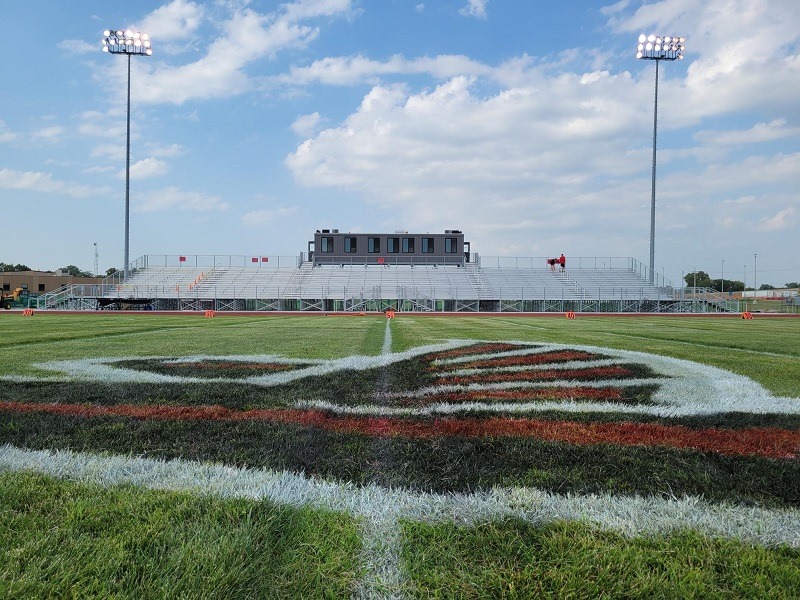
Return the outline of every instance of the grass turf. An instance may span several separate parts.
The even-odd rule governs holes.
[[[794,598],[800,588],[800,551],[783,548],[771,549],[750,546],[737,541],[707,538],[690,531],[681,531],[665,536],[646,536],[630,539],[613,532],[601,531],[581,524],[559,522],[540,527],[514,520],[502,520],[467,528],[451,524],[403,523],[403,555],[409,575],[408,596],[423,598],[649,598]]]
[[[0,473],[0,560],[0,595],[4,598],[70,597],[75,598],[245,598],[345,597],[352,592],[358,576],[357,554],[360,547],[356,522],[345,515],[307,508],[301,509],[239,499],[227,500],[166,491],[144,490],[128,486],[105,488],[94,485],[73,483],[31,473]]]
[[[352,593],[359,574],[357,532],[351,517],[265,503],[205,498],[125,487],[107,489],[22,473],[1,476],[0,592],[5,596],[158,597],[344,597]],[[164,430],[152,422],[109,418],[94,424],[3,415],[0,424],[3,439],[24,447],[58,447],[257,464],[252,448],[260,448],[264,466],[288,468],[329,477],[429,489],[473,489],[477,480],[483,485],[526,484],[555,491],[660,494],[698,493],[709,499],[770,507],[799,505],[797,461],[704,456],[695,452],[591,446],[522,441],[473,440],[466,445],[443,439],[414,445],[283,428],[272,435],[253,425],[242,439],[230,435],[230,425],[199,428],[185,423]],[[406,594],[423,597],[605,596],[610,597],[789,597],[800,588],[797,549],[753,547],[733,540],[716,540],[691,532],[630,539],[575,523],[532,524],[515,521],[493,521],[474,527],[404,523],[401,550]],[[374,317],[339,319],[319,317],[155,317],[148,315],[36,315],[30,319],[1,313],[3,359],[0,375],[53,375],[34,366],[35,362],[91,357],[271,354],[299,358],[330,358],[381,353],[386,320]],[[752,378],[777,395],[800,398],[800,319],[612,318],[580,315],[578,319],[495,317],[420,317],[401,315],[392,323],[392,351],[455,338],[581,344],[649,352],[706,363]],[[260,402],[255,393],[211,384],[203,389],[166,391],[158,402],[213,403],[218,395],[235,395],[243,408]],[[113,386],[3,383],[3,397],[16,397],[52,386],[68,399],[104,398]],[[743,427],[757,425],[797,428],[797,419],[740,414],[682,421],[691,426]],[[374,380],[336,381],[342,391],[373,388]],[[132,385],[112,392],[112,402],[140,396]],[[570,415],[573,420],[614,420],[614,415]],[[77,437],[63,437],[71,428]]]

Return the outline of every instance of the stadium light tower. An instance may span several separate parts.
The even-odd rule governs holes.
[[[637,59],[654,60],[656,65],[655,79],[653,140],[652,163],[651,211],[650,226],[650,271],[649,278],[652,283],[654,278],[655,260],[655,209],[656,187],[656,160],[657,138],[658,91],[659,65],[660,60],[673,61],[677,59],[683,59],[683,53],[685,49],[685,37],[661,36],[640,34],[637,49]]]
[[[126,138],[126,176],[125,209],[124,271],[125,280],[129,277],[130,199],[130,147],[131,81],[131,55],[137,55],[152,56],[152,51],[150,39],[148,34],[129,30],[105,30],[102,38],[103,52],[114,54],[127,54],[127,115]]]

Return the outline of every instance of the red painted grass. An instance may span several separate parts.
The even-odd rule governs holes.
[[[451,403],[481,401],[496,401],[519,402],[531,400],[591,400],[624,401],[622,388],[563,387],[555,388],[547,388],[503,390],[465,391],[434,394],[410,398],[403,404],[416,406],[438,403]]]
[[[518,350],[524,347],[518,344],[506,343],[489,343],[473,345],[433,354],[428,357],[431,360],[438,360],[461,357],[464,356]]]
[[[625,378],[635,375],[629,370],[620,366],[610,366],[579,369],[555,369],[528,371],[522,371],[511,373],[488,373],[465,376],[450,376],[442,377],[436,381],[434,385],[464,385],[476,383],[482,384],[512,382],[520,382],[565,379],[588,379],[592,380],[601,379]]]
[[[503,357],[480,360],[467,363],[459,363],[432,367],[440,371],[479,368],[494,368],[510,366],[521,366],[554,363],[572,361],[579,361],[592,360],[602,358],[598,355],[581,351],[560,351],[518,356]]]
[[[258,421],[313,427],[339,433],[358,434],[377,437],[403,437],[421,439],[449,436],[454,437],[535,437],[542,440],[580,445],[607,444],[641,446],[661,446],[718,453],[724,455],[749,455],[780,459],[796,459],[800,450],[800,431],[771,428],[751,428],[735,430],[717,429],[693,429],[683,426],[629,423],[590,423],[502,418],[489,419],[459,418],[438,419],[432,422],[380,417],[338,416],[318,410],[276,409],[233,410],[220,406],[203,407],[122,405],[112,406],[45,404],[14,402],[0,402],[0,410],[14,412],[39,412],[77,417],[94,417],[109,416],[159,420]]]

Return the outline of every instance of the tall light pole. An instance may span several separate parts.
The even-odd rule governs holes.
[[[127,54],[127,114],[126,137],[126,179],[125,202],[125,229],[124,252],[124,276],[126,280],[129,275],[130,205],[130,142],[131,86],[131,55],[141,55],[148,56],[152,55],[151,42],[148,34],[129,30],[105,30],[103,40],[103,51],[114,54]]]
[[[757,300],[757,253],[754,253],[754,304]]]
[[[659,62],[662,60],[673,61],[677,59],[683,59],[683,53],[685,49],[685,37],[661,36],[640,34],[637,50],[637,59],[654,60],[656,65],[655,78],[653,134],[652,165],[651,204],[650,229],[650,282],[654,280],[655,258],[655,215],[656,179],[657,126],[658,96]]]
[[[721,268],[721,293],[725,294],[724,293],[724,259],[722,259]]]

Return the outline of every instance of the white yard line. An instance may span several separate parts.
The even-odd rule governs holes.
[[[381,353],[382,356],[387,358],[391,356],[392,338],[391,327],[391,323],[392,319],[387,318],[386,322],[384,340]]]
[[[33,451],[7,445],[0,447],[0,471],[35,471],[70,480],[107,486],[131,484],[150,489],[186,491],[226,498],[232,497],[265,500],[296,507],[314,507],[344,512],[361,520],[363,532],[365,576],[358,586],[358,596],[365,598],[403,598],[404,576],[400,567],[400,520],[412,520],[431,523],[448,522],[467,526],[500,518],[520,518],[536,525],[565,520],[577,521],[630,536],[667,533],[689,528],[707,535],[738,539],[758,545],[800,547],[800,508],[772,509],[711,503],[695,497],[665,499],[660,497],[620,496],[611,494],[561,495],[533,488],[509,488],[471,494],[434,494],[326,481],[287,472],[240,468],[181,460],[162,460],[115,456],[103,456],[65,451]]]

